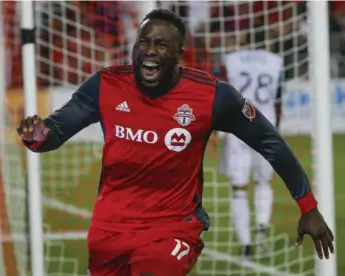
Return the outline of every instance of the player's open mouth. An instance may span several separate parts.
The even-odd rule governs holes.
[[[156,79],[158,76],[160,72],[160,67],[158,63],[153,61],[143,61],[141,68],[141,71],[144,79],[148,81],[152,81]]]

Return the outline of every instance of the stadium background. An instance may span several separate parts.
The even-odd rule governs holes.
[[[210,72],[223,79],[225,74],[222,58],[225,53],[239,49],[245,42],[246,32],[265,28],[274,51],[284,56],[286,88],[283,100],[283,115],[281,131],[300,159],[312,179],[313,160],[310,134],[312,126],[310,100],[313,92],[308,79],[307,6],[305,1],[257,1],[253,2],[219,1],[192,2],[188,1],[158,1],[158,5],[172,9],[183,17],[190,31],[181,63]],[[112,64],[128,64],[130,60],[130,50],[142,12],[143,4],[131,2],[78,1],[35,2],[35,14],[37,42],[37,73],[39,115],[44,116],[67,101],[76,86],[100,66]],[[59,151],[42,155],[41,171],[45,233],[45,248],[46,270],[48,275],[85,275],[87,257],[85,235],[97,189],[101,150],[101,134],[98,126],[92,126],[79,134]],[[303,275],[314,275],[314,259],[312,244],[308,240],[303,249],[297,250],[291,248],[294,242],[297,210],[280,179],[275,176],[274,185],[276,199],[270,236],[271,252],[264,258],[245,265],[238,265],[238,245],[229,221],[228,182],[217,174],[218,156],[207,155],[205,166],[205,206],[212,216],[212,230],[204,236],[210,249],[204,255],[195,271],[195,275],[266,275],[270,274],[284,275],[282,271]],[[2,2],[2,25],[5,37],[6,110],[4,143],[6,147],[1,158],[2,166],[0,209],[1,229],[4,238],[2,254],[3,266],[14,276],[28,269],[28,254],[26,190],[26,165],[23,151],[18,145],[15,128],[24,114],[23,80],[19,16],[20,7],[18,2]],[[340,234],[345,223],[344,206],[345,123],[345,47],[345,1],[329,2],[329,15],[332,87],[329,92],[332,97],[332,125],[334,133],[334,157],[336,202],[329,202],[336,205],[338,265],[338,274],[345,273],[345,263],[341,255],[345,252],[345,241]]]

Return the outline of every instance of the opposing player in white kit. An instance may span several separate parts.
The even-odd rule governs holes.
[[[232,214],[232,220],[240,242],[242,245],[242,255],[249,256],[253,255],[250,225],[250,213],[247,192],[247,187],[250,181],[252,171],[255,183],[255,208],[257,232],[256,239],[259,245],[257,248],[260,252],[265,246],[264,240],[266,231],[269,225],[272,211],[273,199],[273,191],[270,183],[274,171],[270,164],[259,154],[253,150],[236,137],[230,134],[225,134],[225,145],[222,156],[221,167],[221,172],[228,176],[232,186],[231,210]],[[284,64],[281,57],[269,51],[268,46],[265,42],[265,33],[255,33],[255,40],[252,44],[255,48],[244,49],[227,55],[225,64],[227,71],[228,80],[238,91],[261,111],[272,124],[278,127],[280,119],[280,101],[282,89],[281,82],[281,78]],[[247,112],[245,115],[249,117],[255,115]]]

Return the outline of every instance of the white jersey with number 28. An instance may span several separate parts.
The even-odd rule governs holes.
[[[242,95],[250,101],[270,120],[272,124],[275,124],[275,103],[279,86],[280,86],[280,79],[283,68],[283,59],[278,55],[265,50],[241,50],[226,55],[226,60],[225,64],[227,72],[227,76],[229,83],[235,87]]]

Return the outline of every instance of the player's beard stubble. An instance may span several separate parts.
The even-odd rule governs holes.
[[[149,86],[151,85],[146,85],[141,73],[141,68],[144,57],[145,54],[140,51],[135,45],[132,52],[132,59],[134,75],[136,84],[139,89],[146,94],[154,96],[164,94],[170,90],[175,86],[177,79],[177,75],[179,74],[178,59],[176,58],[168,57],[164,58],[160,58],[160,70],[161,70],[157,85]]]

